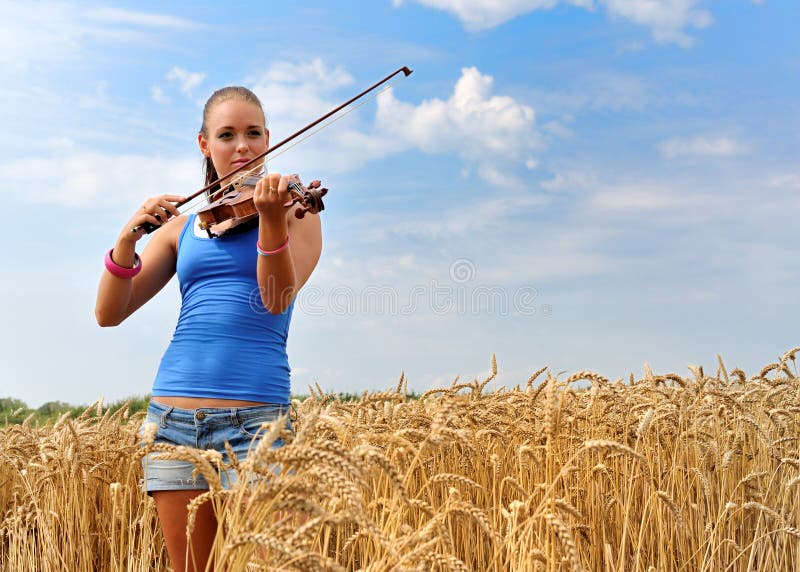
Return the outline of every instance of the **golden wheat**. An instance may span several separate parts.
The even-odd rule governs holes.
[[[643,377],[623,383],[584,369],[562,380],[548,371],[545,381],[532,386],[545,367],[511,390],[486,391],[498,373],[494,355],[489,376],[428,391],[419,400],[408,399],[405,373],[394,388],[345,403],[316,385],[307,400],[292,402],[299,413],[295,436],[286,434],[282,420],[262,427],[263,439],[245,460],[184,448],[153,444],[156,425],[142,427],[142,415],[112,414],[96,401],[74,420],[65,414],[52,425],[36,426],[30,420],[0,430],[0,570],[169,570],[167,555],[152,500],[140,492],[142,437],[150,454],[192,461],[212,488],[190,505],[190,527],[200,503],[210,502],[221,523],[212,551],[219,570],[359,570],[368,571],[489,570],[493,571],[618,570],[795,570],[800,568],[800,500],[795,496],[800,478],[800,395],[793,348],[749,378],[739,369],[728,371],[720,357],[713,377],[694,365],[689,376],[654,374],[646,363]],[[229,468],[240,472],[239,486],[222,491],[219,470]],[[286,442],[280,449],[270,449],[278,437]]]

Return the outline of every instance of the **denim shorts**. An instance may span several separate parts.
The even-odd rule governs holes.
[[[243,407],[183,409],[156,402],[151,400],[147,409],[146,419],[140,431],[141,436],[147,423],[154,423],[158,426],[154,443],[191,447],[203,450],[213,449],[222,453],[225,464],[230,461],[224,442],[229,443],[239,463],[245,460],[250,449],[255,447],[264,430],[260,426],[286,416],[286,429],[293,431],[290,416],[291,405],[269,404]],[[205,478],[195,471],[195,465],[189,460],[159,459],[156,451],[142,457],[143,470],[142,491],[148,493],[165,490],[208,490],[209,486]],[[219,472],[223,488],[229,488],[239,479],[235,469],[224,469]],[[280,448],[284,443],[279,437],[270,448]]]

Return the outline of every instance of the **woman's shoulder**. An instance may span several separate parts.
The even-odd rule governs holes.
[[[191,216],[183,214],[169,220],[160,228],[156,231],[150,240],[161,243],[169,244],[177,254],[178,242],[181,234]]]

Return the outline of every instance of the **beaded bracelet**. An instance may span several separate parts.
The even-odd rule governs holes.
[[[266,256],[273,255],[282,251],[288,246],[289,242],[289,237],[288,234],[284,242],[281,246],[274,250],[269,251],[261,248],[257,241],[256,245],[258,255],[262,256]]]
[[[124,279],[129,279],[134,277],[141,271],[142,267],[141,260],[138,254],[134,252],[134,266],[131,268],[121,266],[114,262],[112,256],[113,248],[106,253],[105,260],[105,267],[114,276]]]

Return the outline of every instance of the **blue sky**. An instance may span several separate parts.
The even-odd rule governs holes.
[[[118,328],[100,329],[93,319],[94,296],[104,253],[143,198],[163,192],[186,194],[201,186],[200,155],[195,142],[203,102],[215,88],[243,83],[262,96],[274,142],[403,64],[415,70],[411,77],[269,164],[271,169],[322,180],[331,189],[323,216],[324,249],[319,266],[296,303],[289,346],[294,391],[302,393],[315,381],[328,390],[357,392],[394,386],[402,370],[415,390],[487,375],[492,352],[498,354],[498,385],[515,386],[545,364],[554,372],[592,369],[612,378],[640,375],[645,361],[656,371],[686,373],[688,363],[715,369],[717,353],[729,365],[752,373],[798,343],[796,222],[800,213],[800,44],[790,31],[800,17],[800,4],[794,1],[612,0],[378,0],[370,2],[78,3],[0,3],[0,69],[2,73],[0,188],[12,212],[28,216],[7,218],[0,262],[3,268],[0,395],[13,395],[35,406],[52,399],[80,403],[147,392],[178,315],[179,297],[176,282]]]

